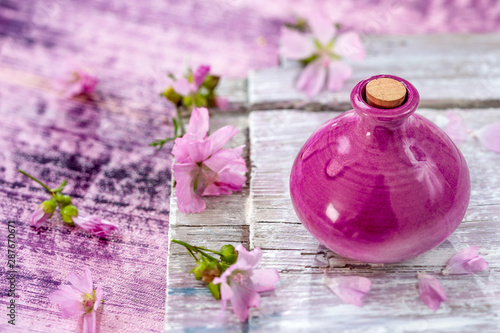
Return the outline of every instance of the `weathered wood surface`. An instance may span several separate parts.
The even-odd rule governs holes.
[[[366,264],[339,257],[318,243],[297,220],[289,197],[288,178],[293,160],[299,149],[308,137],[320,124],[340,113],[332,112],[284,111],[254,111],[249,115],[251,162],[250,193],[246,187],[242,193],[231,197],[209,199],[209,209],[202,214],[186,215],[178,212],[172,195],[170,227],[170,238],[177,238],[215,248],[225,243],[240,244],[263,248],[261,267],[275,267],[280,271],[281,279],[274,292],[262,298],[261,309],[252,309],[248,323],[240,324],[229,309],[222,318],[215,315],[219,306],[203,285],[187,275],[190,268],[190,261],[183,248],[171,245],[168,264],[167,289],[166,331],[253,331],[257,332],[284,331],[401,332],[497,332],[499,327],[500,291],[500,251],[497,246],[500,234],[500,180],[497,167],[500,163],[500,155],[487,150],[476,140],[470,140],[460,146],[471,169],[472,194],[469,209],[460,227],[440,246],[412,260],[394,264]],[[438,277],[450,299],[434,314],[419,299],[416,287],[416,273],[421,271],[438,274],[449,258],[459,250],[474,244],[479,245],[481,254],[490,264],[489,270],[478,275]],[[365,306],[361,308],[344,304],[321,283],[324,267],[329,267],[328,275],[361,275],[369,277],[373,282],[372,289],[365,299]],[[500,109],[458,111],[472,130],[495,121],[500,121]],[[442,110],[423,109],[417,111],[443,127],[448,119]]]
[[[379,74],[390,74],[402,77],[411,82],[421,94],[421,107],[441,108],[446,107],[500,107],[500,34],[479,35],[389,36],[363,36],[367,52],[367,58],[362,62],[352,62],[353,76],[347,81],[342,90],[334,93],[326,91],[307,101],[305,94],[295,89],[295,83],[301,69],[298,63],[287,62],[287,66],[263,69],[252,71],[249,76],[249,102],[256,108],[316,108],[322,105],[329,105],[339,110],[346,110],[350,108],[350,93],[355,84],[366,77]]]

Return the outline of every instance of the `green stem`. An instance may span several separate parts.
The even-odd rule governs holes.
[[[199,253],[204,256],[210,259],[216,261],[220,261],[215,258],[204,252],[200,248],[191,245],[182,241],[181,241],[173,239],[171,241],[178,244],[183,246],[190,251],[194,252]],[[204,250],[206,250],[205,248]]]
[[[52,194],[53,192],[48,186],[39,180],[32,176],[26,172],[19,169],[18,170],[19,172],[36,182],[40,185],[50,193]]]
[[[181,137],[186,133],[185,130],[181,115],[179,106],[178,108],[177,106],[176,109],[177,118],[179,122],[181,133],[180,137]]]
[[[216,251],[208,249],[202,247],[198,247],[198,249],[200,249],[204,251],[208,251],[212,253],[219,254],[217,255],[221,255],[223,254],[219,251]]]

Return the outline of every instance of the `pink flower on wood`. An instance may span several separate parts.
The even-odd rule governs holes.
[[[92,215],[87,215],[84,213],[80,212],[78,216],[72,218],[75,225],[100,237],[107,237],[118,228],[118,226],[108,221],[102,219],[101,217]]]
[[[337,91],[341,89],[344,83],[352,74],[352,68],[346,63],[340,60],[345,59],[359,61],[364,60],[366,53],[358,34],[354,32],[349,32],[338,34],[334,25],[319,12],[308,20],[311,28],[311,33],[302,33],[298,31],[284,27],[281,29],[280,46],[280,54],[284,57],[296,60],[301,60],[315,58],[303,70],[298,79],[296,85],[297,89],[304,91],[308,97],[312,97],[320,92],[327,81],[327,88],[332,91]]]
[[[172,152],[175,158],[173,169],[176,184],[175,188],[179,210],[185,213],[199,213],[207,207],[200,196],[216,196],[230,194],[235,191],[239,191],[246,182],[245,174],[247,170],[245,161],[241,156],[243,146],[232,149],[221,149],[238,131],[231,126],[224,126],[207,137],[209,126],[209,116],[207,108],[194,108],[190,120],[186,134],[182,137],[176,139]]]
[[[68,318],[77,315],[84,314],[84,320],[83,333],[96,333],[96,311],[100,305],[103,294],[103,290],[100,286],[94,291],[92,284],[93,284],[91,274],[89,269],[85,268],[84,277],[78,274],[73,272],[68,273],[68,280],[72,285],[60,285],[57,290],[53,292],[48,296],[49,300],[59,305],[61,309],[63,318]]]
[[[323,283],[343,301],[346,303],[352,304],[358,306],[363,306],[363,298],[366,293],[370,291],[371,285],[371,280],[365,277],[357,276],[340,276],[332,278],[323,277]]]
[[[442,302],[446,301],[447,297],[442,287],[439,282],[434,276],[424,273],[418,273],[418,289],[421,300],[433,311],[437,310]]]
[[[489,264],[482,257],[478,256],[478,246],[471,246],[454,255],[449,261],[446,267],[442,272],[443,275],[465,274],[476,273],[483,271],[488,268]]]
[[[256,248],[249,252],[241,244],[236,247],[238,254],[236,263],[227,268],[221,276],[214,278],[213,284],[221,284],[221,291],[222,311],[224,311],[226,306],[227,301],[230,301],[236,315],[242,323],[246,321],[249,315],[249,307],[260,307],[260,297],[259,292],[262,292],[274,290],[274,284],[279,281],[279,274],[276,269],[255,269],[262,256],[262,252],[260,248]]]
[[[182,96],[186,96],[197,92],[199,88],[203,83],[206,77],[210,71],[210,66],[204,65],[200,65],[193,74],[193,77],[190,79],[184,77],[180,78],[172,83],[173,90]]]
[[[53,84],[54,89],[58,91],[64,98],[70,98],[81,95],[90,95],[93,93],[98,82],[97,78],[91,75],[76,61],[72,60],[63,65],[63,71],[54,79]]]

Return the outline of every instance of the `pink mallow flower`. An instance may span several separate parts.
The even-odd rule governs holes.
[[[478,256],[478,246],[471,246],[454,255],[449,261],[442,273],[444,275],[464,274],[477,273],[483,271],[488,268],[489,264],[482,257]]]
[[[346,303],[352,304],[358,306],[363,306],[363,298],[366,293],[370,291],[371,285],[371,280],[365,277],[357,276],[340,276],[332,278],[323,277],[323,283],[343,301]]]
[[[57,206],[57,203],[53,200],[46,200],[39,205],[36,210],[32,213],[30,222],[29,224],[37,229],[38,228],[46,221],[52,216]]]
[[[418,273],[418,291],[421,299],[425,304],[428,307],[433,311],[437,310],[442,302],[446,301],[447,297],[441,285],[437,279],[433,276],[429,274],[423,273]]]
[[[172,86],[175,91],[182,96],[186,96],[191,94],[197,92],[199,88],[203,83],[206,77],[210,71],[210,66],[204,65],[200,65],[193,74],[193,80],[191,81],[187,78],[183,77],[173,82]]]
[[[85,272],[84,277],[78,274],[73,272],[68,273],[68,280],[72,285],[60,285],[57,290],[53,292],[48,296],[49,300],[59,305],[61,309],[63,318],[68,318],[77,315],[84,314],[83,331],[85,333],[96,333],[96,312],[101,302],[103,295],[103,291],[100,286],[94,291],[92,284],[93,284],[91,274],[89,269],[85,267]]]
[[[247,170],[245,161],[241,156],[243,146],[232,149],[221,149],[238,131],[231,126],[222,127],[207,137],[209,126],[209,116],[207,108],[193,108],[187,132],[183,137],[176,139],[172,152],[175,158],[173,169],[174,177],[177,183],[175,189],[179,211],[186,213],[200,213],[207,207],[200,196],[216,196],[230,194],[234,191],[239,191],[246,182],[245,174]]]
[[[108,221],[102,219],[101,217],[93,215],[88,215],[84,213],[80,212],[77,216],[72,219],[75,225],[79,227],[100,237],[107,237],[118,228],[118,226]]]
[[[337,91],[341,89],[344,83],[352,74],[352,68],[346,63],[341,60],[345,59],[359,61],[364,60],[366,53],[359,36],[356,32],[349,32],[338,34],[334,25],[326,18],[322,15],[318,13],[308,20],[312,33],[303,33],[297,30],[282,27],[281,32],[279,53],[284,57],[296,60],[304,60],[315,56],[315,59],[307,65],[301,73],[296,84],[297,89],[305,92],[308,97],[316,95],[321,91],[326,81],[328,90]]]
[[[221,291],[222,311],[224,311],[226,306],[227,301],[230,301],[236,315],[242,323],[246,321],[249,315],[249,307],[260,307],[260,297],[259,292],[262,292],[274,290],[274,285],[279,279],[279,274],[276,269],[255,269],[262,256],[262,252],[260,248],[256,248],[250,252],[245,249],[240,243],[236,248],[238,255],[236,263],[227,268],[221,276],[213,279],[212,284],[221,284]]]
[[[97,78],[91,75],[77,62],[73,60],[74,61],[69,61],[63,65],[63,69],[59,75],[53,80],[53,88],[59,92],[64,98],[70,98],[81,95],[90,95],[93,93],[98,82]]]

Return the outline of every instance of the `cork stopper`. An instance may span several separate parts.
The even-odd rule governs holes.
[[[387,109],[399,107],[404,102],[407,92],[405,86],[400,82],[394,79],[390,78],[379,78],[369,82],[366,87],[366,100],[368,104],[374,107]]]

